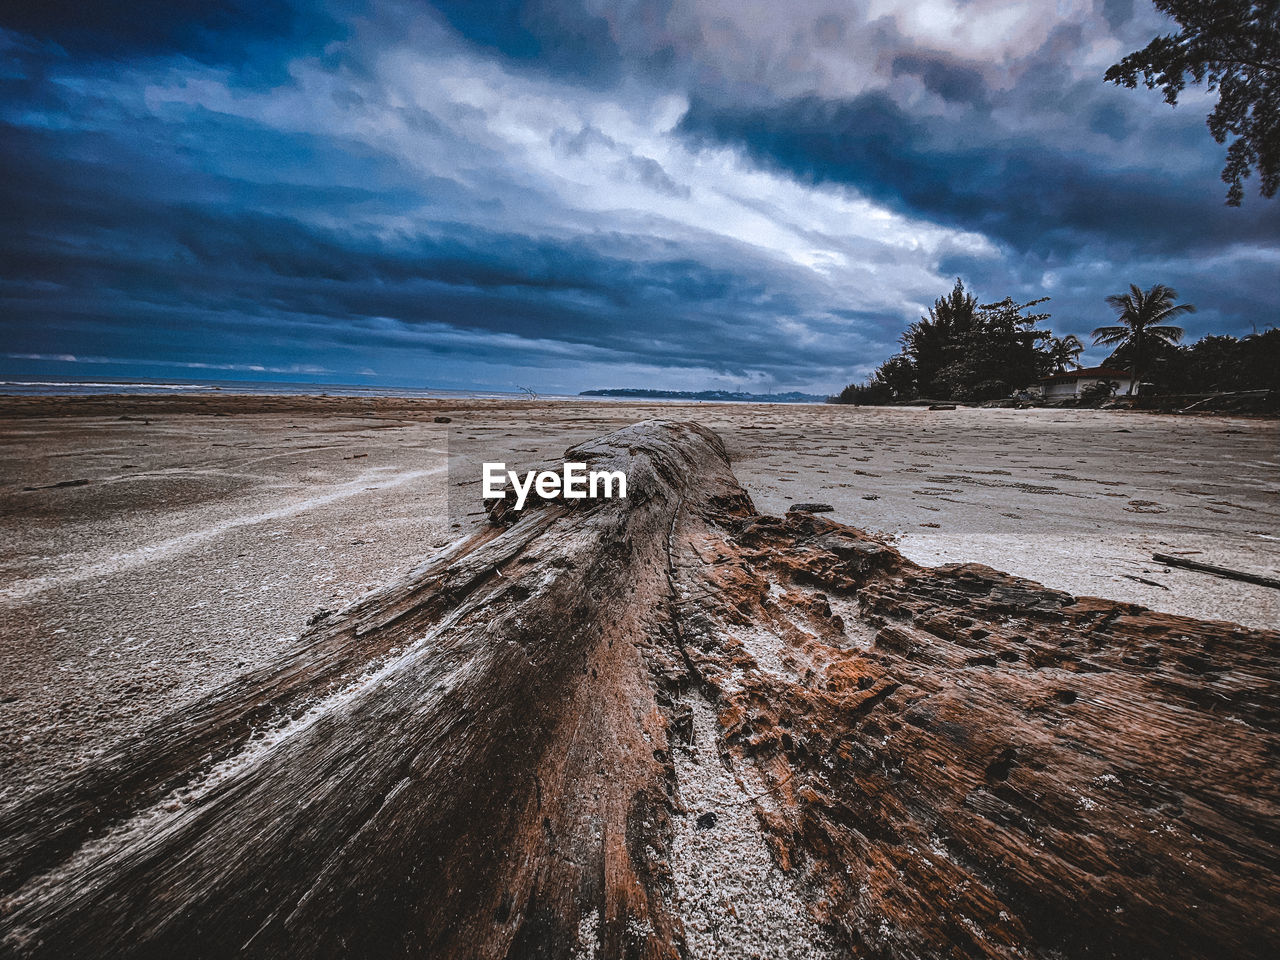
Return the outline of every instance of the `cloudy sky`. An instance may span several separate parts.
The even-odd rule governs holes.
[[[0,15],[0,374],[46,377],[238,378],[566,392],[601,386],[831,391],[864,376],[894,351],[899,333],[959,276],[983,299],[1049,297],[1054,332],[1084,334],[1111,317],[1103,298],[1129,284],[1169,283],[1198,307],[1187,332],[1245,334],[1274,324],[1280,247],[1280,204],[1248,192],[1242,209],[1224,206],[1223,153],[1203,125],[1213,101],[1195,90],[1174,110],[1155,93],[1103,84],[1105,67],[1171,26],[1144,0],[439,0],[107,0],[95,4],[48,0]]]

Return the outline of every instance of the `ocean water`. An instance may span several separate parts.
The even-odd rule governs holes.
[[[57,396],[122,394],[143,395],[166,395],[219,393],[237,395],[286,395],[452,399],[507,399],[523,397],[523,393],[495,391],[467,391],[405,387],[382,387],[363,385],[184,379],[176,380],[131,379],[127,380],[96,379],[86,380],[62,379],[10,378],[0,381],[0,395],[32,396],[37,395]],[[575,400],[583,398],[538,394],[541,400]]]
[[[526,399],[528,395],[522,392],[449,390],[436,388],[384,387],[364,385],[187,379],[165,380],[139,378],[116,380],[105,378],[77,380],[9,377],[0,381],[0,396],[161,395],[202,394],[418,398],[431,399]],[[673,398],[613,397],[549,394],[537,394],[538,401],[572,401],[582,403],[680,404],[684,405],[727,402]]]

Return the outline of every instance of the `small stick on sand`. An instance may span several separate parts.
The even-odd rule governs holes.
[[[1245,572],[1164,554],[1153,554],[1153,560],[1166,564],[1212,574],[1223,577],[1252,583],[1280,590],[1280,580],[1262,575]]]

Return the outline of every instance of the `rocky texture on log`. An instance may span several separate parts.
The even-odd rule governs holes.
[[[571,450],[566,458],[629,473],[628,500],[537,502],[496,522],[343,612],[320,617],[289,656],[196,703],[0,817],[0,942],[4,956],[509,957],[1268,957],[1280,954],[1278,799],[1280,635],[1067,595],[975,565],[918,568],[878,539],[805,512],[760,517],[735,481],[718,438],[696,425],[650,421]]]

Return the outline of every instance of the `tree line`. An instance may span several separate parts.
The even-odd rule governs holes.
[[[926,399],[977,403],[1013,397],[1051,374],[1077,369],[1084,345],[1076,335],[1057,336],[1050,330],[1037,327],[1051,315],[1029,311],[1048,300],[1042,297],[1021,304],[1008,297],[999,302],[983,304],[958,279],[950,293],[936,300],[926,316],[909,326],[900,339],[901,351],[883,363],[867,381],[850,385],[834,398],[834,402],[871,405]],[[1115,323],[1098,327],[1092,334],[1094,344],[1115,348],[1102,367],[1127,370],[1145,394],[1226,392],[1255,389],[1280,389],[1280,330],[1274,329],[1243,338],[1209,335],[1189,345],[1180,344],[1185,332],[1170,321],[1195,310],[1192,304],[1178,303],[1176,290],[1158,283],[1146,290],[1132,284],[1128,292],[1106,298],[1117,314]],[[1106,399],[1109,390],[1093,391],[1092,399]]]
[[[1190,82],[1218,98],[1206,121],[1213,139],[1228,146],[1222,179],[1227,185],[1226,203],[1238,207],[1244,197],[1244,181],[1256,172],[1261,196],[1272,199],[1280,190],[1280,6],[1277,0],[1153,0],[1154,6],[1177,24],[1177,32],[1160,35],[1110,67],[1102,79],[1117,85],[1161,91],[1167,104],[1176,105]],[[958,279],[955,288],[901,336],[902,351],[881,365],[869,380],[848,386],[833,401],[870,404],[908,401],[921,398],[981,402],[1008,397],[1047,375],[1076,367],[1084,345],[1073,335],[1059,337],[1037,326],[1048,314],[1025,313],[1045,299],[1019,304],[1008,298],[998,303],[979,304]],[[1176,291],[1160,283],[1146,290],[1136,287],[1107,299],[1117,313],[1117,322],[1093,331],[1094,343],[1115,348],[1101,366],[1129,371],[1141,394],[1191,394],[1280,388],[1280,331],[1274,328],[1242,338],[1210,334],[1191,344],[1182,345],[1184,331],[1171,321],[1195,308],[1176,302]]]

